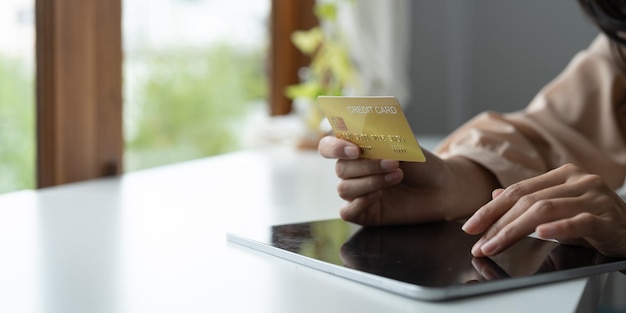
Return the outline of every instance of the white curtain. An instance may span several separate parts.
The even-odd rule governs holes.
[[[409,52],[410,48],[410,0],[357,0],[353,1],[340,1],[338,13],[338,22],[348,42],[349,49],[355,63],[359,80],[359,86],[353,91],[354,95],[369,95],[396,96],[402,105],[406,106],[409,102],[410,92],[409,72],[410,66]]]

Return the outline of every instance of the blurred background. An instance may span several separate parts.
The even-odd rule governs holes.
[[[448,0],[444,1],[411,1],[411,12],[410,59],[407,65],[410,69],[411,100],[407,110],[415,133],[448,133],[477,113],[487,110],[507,112],[523,109],[541,88],[563,70],[574,54],[588,46],[598,32],[594,26],[583,14],[576,1],[566,0],[551,1],[531,0],[526,1],[504,0],[486,0],[460,1]]]
[[[511,111],[523,108],[543,85],[560,72],[574,54],[588,45],[598,31],[583,16],[575,1],[507,0],[386,1],[366,0],[322,1],[330,5],[314,11],[324,35],[323,41],[337,55],[345,53],[350,62],[322,69],[323,77],[315,77],[314,66],[299,68],[297,76],[302,85],[317,81],[328,81],[328,76],[349,75],[350,79],[340,81],[339,89],[310,89],[291,95],[287,106],[277,111],[271,93],[272,78],[268,64],[272,32],[270,16],[281,12],[280,1],[262,0],[122,0],[124,168],[126,172],[270,144],[290,144],[295,136],[306,136],[311,127],[304,122],[315,104],[305,98],[325,92],[352,95],[393,95],[399,98],[417,136],[446,134],[474,115],[484,110]],[[0,6],[0,193],[36,187],[35,149],[35,0],[2,0]],[[310,34],[304,40],[319,44]]]
[[[268,84],[265,72],[268,38],[269,0],[235,1],[191,0],[123,0],[123,40],[124,54],[123,73],[125,172],[228,152],[242,148],[240,131],[250,113],[266,106]],[[35,188],[35,13],[35,0],[2,0],[0,7],[0,193],[17,190]]]

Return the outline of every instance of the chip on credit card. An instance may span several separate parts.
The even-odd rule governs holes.
[[[373,159],[390,159],[402,161],[421,162],[427,161],[414,135],[399,103],[396,97],[380,96],[354,97],[339,96],[319,96],[318,101],[321,109],[333,129],[335,136],[354,143],[361,148],[361,157]]]

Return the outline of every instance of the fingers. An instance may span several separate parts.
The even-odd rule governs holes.
[[[405,176],[399,161],[391,160],[360,159],[360,150],[358,146],[345,140],[330,136],[321,138],[318,148],[320,155],[326,158],[337,159],[336,168],[336,175],[341,179],[337,186],[337,190],[340,197],[349,202],[339,211],[342,219],[360,224],[382,224],[382,217],[377,215],[381,215],[382,211],[375,208],[381,206],[379,202],[383,189],[390,187],[401,182]]]
[[[536,230],[538,237],[545,239],[558,239],[556,238],[565,239],[578,238],[593,234],[597,234],[598,231],[602,231],[602,228],[598,229],[596,220],[594,215],[589,213],[581,213],[572,218],[565,219],[539,225]]]
[[[318,149],[321,155],[328,158],[337,158],[336,169],[336,174],[341,180],[337,188],[340,197],[349,201],[395,184],[401,181],[404,175],[402,170],[400,170],[400,162],[393,160],[385,160],[359,159],[360,152],[357,146],[345,140],[329,136],[327,136],[321,139]]]
[[[583,245],[587,246],[591,245],[605,255],[611,256],[624,257],[626,253],[623,240],[619,230],[624,228],[613,225],[616,219],[603,217],[587,212],[582,212],[570,218],[558,220],[537,226],[536,232],[539,237],[545,239],[555,239],[562,243]]]
[[[396,171],[400,166],[400,162],[393,160],[358,159],[356,160],[337,160],[336,167],[335,166],[336,173],[339,178],[346,179],[388,173]]]
[[[490,228],[472,248],[472,254],[477,257],[482,256],[492,256],[498,254],[535,230],[539,225],[561,219],[570,217],[573,212],[572,208],[576,208],[577,198],[559,198],[557,199],[543,200],[535,203],[529,208],[517,216],[511,221],[505,220],[501,224],[500,221]]]
[[[340,209],[340,217],[344,220],[364,225],[371,217],[366,216],[367,212],[375,212],[378,210],[370,210],[371,207],[375,205],[381,196],[381,191],[377,191],[365,195],[361,197],[357,198],[350,202]],[[380,221],[380,216],[375,218]]]
[[[345,159],[355,159],[359,158],[360,154],[360,150],[357,145],[348,141],[331,136],[324,136],[320,141],[318,145],[318,151],[322,156],[326,158]]]
[[[503,191],[497,190],[492,193],[494,199],[479,209],[463,226],[463,230],[471,234],[485,233],[473,247],[471,252],[475,256],[489,256],[497,254],[507,248],[520,239],[535,231],[538,225],[569,218],[584,211],[594,211],[599,207],[596,199],[602,199],[602,194],[603,184],[599,184],[596,175],[583,174],[574,166],[564,166],[558,169],[513,185]],[[544,228],[545,236],[550,235],[549,231],[557,231],[553,228]],[[567,224],[556,224],[562,227]]]
[[[343,199],[350,201],[376,191],[378,191],[396,184],[403,180],[404,174],[402,170],[398,167],[397,162],[394,168],[387,170],[386,165],[376,166],[376,164],[384,164],[386,160],[379,160],[376,162],[367,162],[359,171],[356,169],[338,170],[338,176],[342,178],[337,187],[338,194]],[[349,177],[346,173],[353,175]]]
[[[478,234],[484,232],[488,229],[506,213],[517,204],[521,202],[532,203],[534,200],[529,195],[555,185],[559,185],[563,183],[564,179],[559,173],[551,172],[550,173],[532,178],[519,183],[514,184],[503,190],[495,190],[492,194],[493,200],[486,204],[474,213],[471,218],[467,220],[462,229],[469,234]]]
[[[359,150],[357,146],[347,141],[330,136],[326,136],[321,140],[318,148],[321,155],[328,158],[337,158],[336,169],[336,174],[341,180],[337,188],[340,197],[346,200],[351,201],[355,199],[398,183],[403,179],[404,174],[400,167],[400,161],[389,160],[359,159]]]

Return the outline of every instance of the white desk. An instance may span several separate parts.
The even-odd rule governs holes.
[[[0,312],[46,312],[50,313],[95,312],[461,312],[568,312],[592,308],[603,283],[602,276],[591,279],[582,279],[444,303],[419,302],[388,293],[226,242],[225,232],[229,225],[288,222],[337,217],[337,209],[342,203],[335,191],[334,161],[322,159],[316,152],[300,153],[289,151],[243,152],[132,173],[118,178],[105,179],[34,191],[17,192],[0,196]]]

